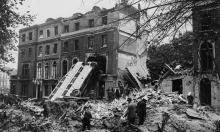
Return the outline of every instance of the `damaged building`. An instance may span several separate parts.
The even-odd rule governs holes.
[[[61,78],[65,76],[71,68],[74,65],[78,62],[84,62],[95,61],[98,65],[100,74],[106,79],[98,87],[106,90],[110,87],[117,86],[115,82],[118,78],[119,71],[123,71],[126,67],[131,66],[136,62],[136,56],[137,42],[139,38],[136,37],[138,24],[140,21],[140,17],[136,8],[128,5],[126,1],[124,1],[110,9],[101,9],[100,7],[94,6],[92,10],[84,14],[80,13],[74,13],[71,17],[65,18],[58,18],[56,19],[48,18],[45,23],[21,29],[19,32],[20,36],[19,44],[18,69],[18,74],[16,90],[16,94],[22,97],[27,98],[31,97],[36,98],[48,97],[54,89]]]
[[[192,92],[195,98],[194,102],[203,105],[208,105],[214,107],[218,112],[220,109],[220,99],[219,95],[220,91],[220,82],[219,78],[220,68],[219,70],[220,64],[220,55],[218,51],[220,50],[220,46],[217,44],[220,42],[219,35],[220,29],[219,25],[220,17],[220,4],[217,2],[211,2],[210,0],[209,4],[204,4],[196,5],[193,11],[193,31],[195,35],[195,39],[193,45],[193,62],[194,66],[192,70],[184,74],[179,74],[171,75],[164,80],[161,85],[164,91],[168,92],[172,92],[176,91],[181,94],[187,95],[187,93]]]

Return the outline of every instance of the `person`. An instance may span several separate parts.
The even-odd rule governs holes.
[[[44,112],[43,110],[43,115],[46,119],[48,116],[48,109],[47,105],[45,101],[43,101],[43,106]]]
[[[143,125],[144,122],[146,118],[146,103],[147,99],[145,98],[142,99],[142,100],[137,103],[137,115],[139,119],[139,124],[137,125]]]
[[[127,117],[128,124],[130,125],[135,123],[136,117],[136,104],[135,103],[131,103],[132,99],[131,101],[131,98],[129,98],[127,99],[128,103],[128,107],[126,112],[124,116],[125,117]]]
[[[193,105],[193,101],[194,99],[191,92],[190,91],[187,95],[188,104],[191,105]]]
[[[88,130],[90,130],[90,124],[92,116],[90,110],[89,112],[89,108],[90,107],[86,106],[84,108],[84,114],[82,119],[83,129],[81,130],[85,131],[87,127]]]
[[[115,91],[115,95],[116,99],[119,99],[120,97],[120,93],[118,88],[116,88]]]

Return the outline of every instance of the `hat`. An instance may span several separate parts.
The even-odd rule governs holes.
[[[193,94],[190,92],[186,95],[191,96]]]
[[[146,97],[145,95],[142,99],[147,101],[148,99],[147,95]]]

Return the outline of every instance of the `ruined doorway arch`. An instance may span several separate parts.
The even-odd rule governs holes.
[[[209,79],[207,78],[203,78],[200,82],[200,104],[203,105],[211,105],[211,83]]]
[[[92,55],[87,58],[87,62],[92,61],[98,62],[97,63],[98,68],[103,72],[101,73],[106,73],[106,67],[107,61],[106,56],[102,55],[101,55],[96,54]]]

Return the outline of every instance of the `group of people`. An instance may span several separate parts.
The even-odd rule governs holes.
[[[143,125],[144,122],[146,118],[146,101],[148,101],[144,98],[137,103],[137,104],[131,101],[133,100],[130,98],[127,99],[128,103],[128,107],[126,112],[124,116],[125,117],[127,117],[127,120],[129,125],[134,124],[135,124],[135,122],[138,116],[138,125]]]

